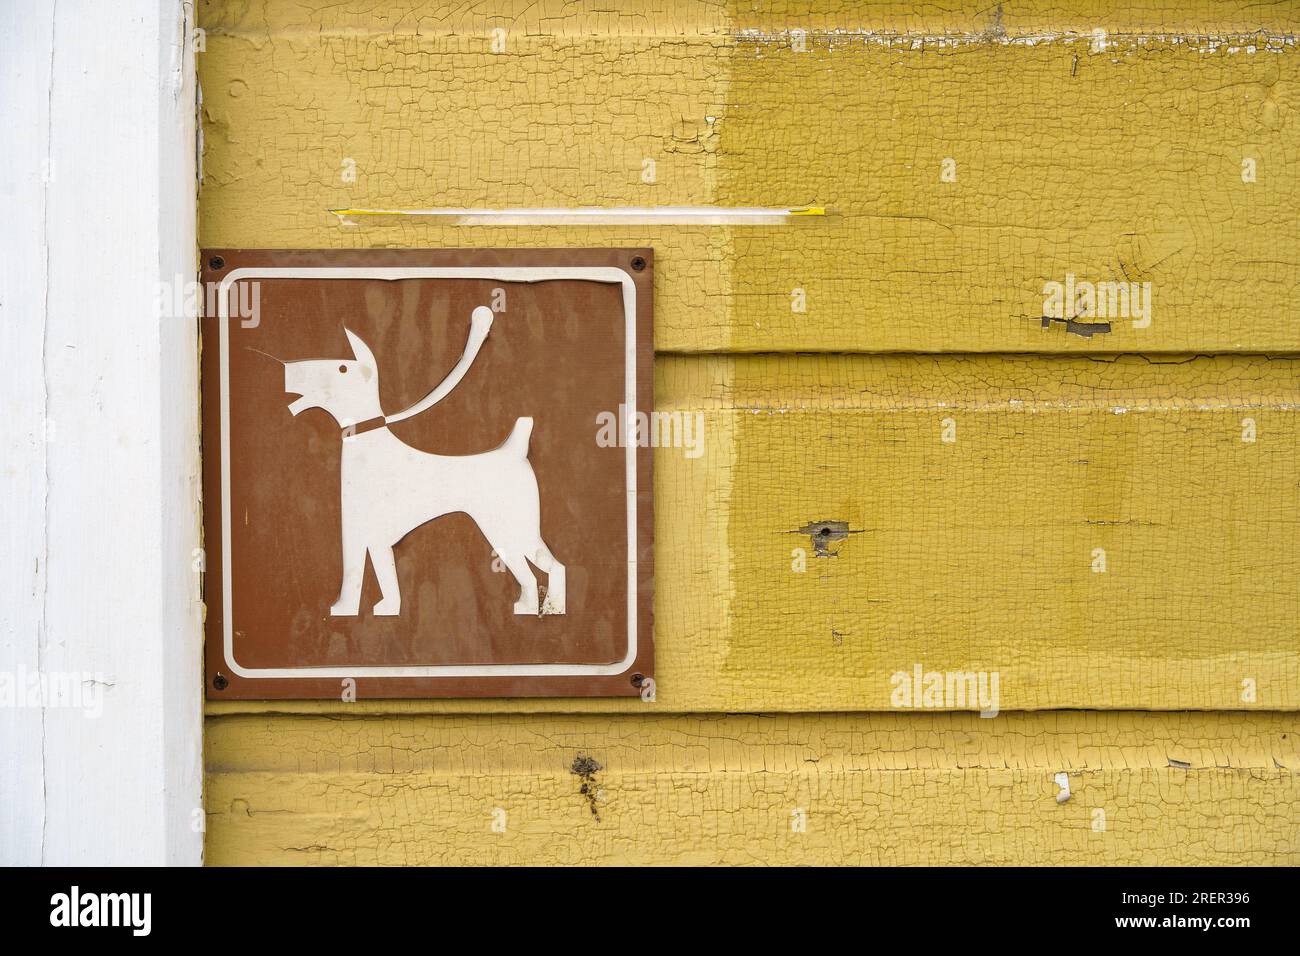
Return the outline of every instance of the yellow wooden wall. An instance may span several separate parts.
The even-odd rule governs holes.
[[[207,857],[210,863],[961,862],[1297,863],[1300,676],[1300,323],[1293,300],[1300,271],[1300,53],[1294,7],[1200,0],[917,4],[635,2],[359,3],[203,0],[201,242],[218,247],[654,246],[658,407],[705,414],[705,453],[655,452],[657,700],[209,704]],[[331,207],[824,204],[832,214],[781,227],[456,227],[417,221],[341,224]],[[1152,283],[1151,323],[1085,338],[1041,325],[1044,282],[1079,279]],[[997,672],[999,716],[896,710],[892,675],[922,669]],[[832,521],[852,531],[820,557],[807,530]],[[1073,797],[1056,802],[1061,771]]]

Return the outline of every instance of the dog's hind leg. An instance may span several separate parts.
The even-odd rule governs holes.
[[[375,616],[396,616],[400,614],[401,598],[392,546],[376,546],[368,548],[371,561],[383,595],[382,599],[374,605],[373,612]]]
[[[532,554],[533,563],[548,575],[546,594],[541,611],[542,614],[566,614],[566,577],[565,566],[556,560],[547,546],[539,537],[536,541]]]
[[[514,607],[514,613],[521,615],[537,615],[539,611],[539,601],[537,581],[523,554],[516,550],[505,550],[496,546],[497,553],[519,585],[521,590],[520,596]]]

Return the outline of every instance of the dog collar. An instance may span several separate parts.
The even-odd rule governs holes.
[[[353,437],[386,426],[386,418],[381,415],[361,422],[348,427],[343,430],[346,437]]]

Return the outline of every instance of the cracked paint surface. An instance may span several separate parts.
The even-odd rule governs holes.
[[[991,721],[968,715],[512,716],[379,717],[325,721],[315,717],[218,717],[209,725],[208,860],[210,864],[682,864],[831,863],[908,865],[969,863],[1112,864],[1293,863],[1300,812],[1300,721],[1293,715],[1068,713],[1004,715]],[[585,795],[575,783],[574,760],[599,762],[599,790]],[[1072,799],[1058,804],[1055,775],[1068,771]],[[804,811],[807,832],[791,831],[794,810]]]
[[[658,408],[704,413],[704,454],[695,460],[672,448],[656,448],[656,711],[807,711],[890,710],[891,675],[913,669],[999,671],[1003,708],[1296,709],[1300,704],[1300,659],[1293,636],[1300,579],[1300,444],[1300,359],[1247,357],[835,356],[660,356],[655,379]],[[646,713],[641,700],[529,701],[255,702],[208,703],[209,713],[326,711],[338,713],[588,710]],[[834,559],[818,558],[815,547],[830,515],[854,532],[825,542]],[[1106,573],[1092,570],[1096,548],[1106,551]],[[1255,442],[1242,442],[1244,419],[1255,422]],[[942,442],[944,420],[955,422],[955,443]],[[795,548],[806,552],[806,570],[795,571]],[[1245,679],[1254,681],[1255,701],[1243,700]]]
[[[926,669],[999,672],[1003,709],[1073,708],[1230,709],[1300,707],[1300,658],[1295,644],[1296,594],[1300,592],[1300,444],[1300,362],[1224,356],[1152,362],[1144,358],[937,356],[756,356],[717,360],[735,422],[728,494],[729,614],[723,626],[723,672],[749,695],[730,703],[743,709],[889,709],[892,675],[922,663]],[[853,527],[873,530],[840,543],[835,561],[809,561],[802,574],[793,570],[791,529],[819,514],[834,514]],[[662,702],[674,704],[680,684],[668,654],[659,673]],[[697,392],[716,377],[698,374],[684,358],[679,367]],[[660,574],[682,573],[685,587],[691,571],[670,560]],[[669,604],[661,628],[681,620]],[[825,637],[833,630],[853,632],[839,643]],[[1252,422],[1254,441],[1243,441],[1245,420]],[[944,422],[952,422],[954,442],[944,442]]]
[[[208,2],[199,7],[208,49],[200,58],[205,144],[202,231],[204,245],[362,246],[536,245],[535,228],[461,228],[418,221],[344,228],[327,209],[608,205],[822,205],[834,214],[784,227],[548,228],[547,245],[654,245],[657,255],[656,344],[662,350],[1160,351],[1297,349],[1296,324],[1284,322],[1300,266],[1290,249],[1300,181],[1285,172],[1298,161],[1300,66],[1295,17],[1249,4],[1031,4],[1005,11],[992,35],[987,4],[960,4],[924,17],[887,4],[864,15],[851,4],[799,4],[759,14],[712,4],[662,2],[635,5],[626,16],[565,4],[504,4],[456,14],[431,4],[337,5]],[[1070,273],[1095,281],[1150,281],[1155,312],[1149,329],[1121,322],[1106,336],[1060,336],[1024,319],[1041,315],[1044,284]],[[796,22],[808,31],[804,53],[792,51],[789,33]],[[791,312],[790,294],[803,289],[807,312]],[[1244,159],[1257,163],[1256,182],[1241,181]],[[492,53],[493,29],[505,29],[504,53]],[[955,182],[939,180],[946,160],[954,162]],[[1092,35],[1099,21],[1109,24],[1105,44]]]
[[[548,0],[455,8],[409,0],[376,4],[207,0],[197,10],[205,31],[201,243],[230,247],[655,246],[658,408],[705,413],[704,457],[655,450],[657,700],[209,703],[207,859],[214,863],[962,863],[1296,863],[1295,717],[1300,691],[1294,628],[1300,573],[1296,361],[1260,353],[1300,351],[1292,299],[1300,268],[1293,246],[1300,78],[1294,10],[1243,2],[1174,2],[880,3],[735,4],[652,0],[618,7]],[[458,227],[418,221],[344,228],[327,209],[591,205],[828,205],[834,215],[785,227]],[[1086,336],[1042,325],[1043,284],[1072,274],[1090,281],[1152,282],[1152,323]],[[1001,675],[1001,717],[889,711],[890,675],[919,663],[932,670],[996,669]],[[789,533],[831,519],[863,534],[824,537],[836,560],[816,560],[816,535]],[[573,775],[580,756],[600,765],[597,787]],[[1059,708],[1186,710],[1202,713],[1058,712]],[[1069,772],[1071,800],[1057,804],[1059,772]],[[796,546],[809,550],[806,571],[791,569]],[[1241,181],[1244,158],[1257,162],[1257,181]]]

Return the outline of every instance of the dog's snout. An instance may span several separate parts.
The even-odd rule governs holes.
[[[284,367],[284,386],[286,394],[300,396],[288,406],[291,413],[295,416],[306,407],[308,403],[305,397],[306,387],[304,383],[303,370],[299,367],[299,363],[286,363]]]

